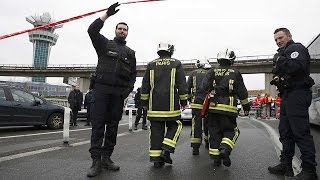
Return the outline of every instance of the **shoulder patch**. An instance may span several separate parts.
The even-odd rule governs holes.
[[[292,59],[294,59],[298,57],[299,55],[300,54],[296,51],[294,52],[292,52],[291,55],[290,55]]]

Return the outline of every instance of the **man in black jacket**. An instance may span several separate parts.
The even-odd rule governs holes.
[[[90,89],[85,96],[84,104],[84,108],[87,109],[87,122],[85,126],[90,126],[91,124],[91,107],[93,100],[92,93],[92,89]]]
[[[73,90],[69,93],[68,100],[69,106],[70,104],[70,108],[72,111],[72,121],[70,125],[71,126],[77,126],[77,123],[78,111],[81,111],[82,101],[83,103],[83,93],[80,91],[79,86],[79,85],[75,85]]]
[[[134,130],[137,130],[137,127],[139,123],[141,116],[143,116],[142,127],[142,129],[146,130],[148,129],[146,125],[146,118],[147,110],[142,107],[141,100],[141,88],[138,88],[134,98],[135,104],[136,109],[137,107],[137,113],[136,117]]]
[[[119,121],[121,120],[123,110],[124,100],[133,89],[136,78],[136,63],[135,52],[126,45],[126,39],[128,32],[128,25],[123,22],[117,23],[115,31],[115,38],[111,41],[99,33],[104,24],[105,20],[119,11],[119,9],[115,9],[121,4],[115,3],[109,7],[107,12],[91,24],[88,30],[90,38],[98,56],[98,62],[95,74],[93,89],[93,95],[94,101],[92,105],[92,124],[91,147],[89,151],[93,160],[92,166],[86,176],[92,177],[98,175],[101,171],[101,167],[115,171],[120,169],[120,167],[114,164],[110,157],[112,155],[116,141]]]
[[[314,84],[313,80],[310,76],[310,56],[308,50],[301,43],[296,43],[292,40],[292,36],[290,32],[287,28],[280,28],[275,30],[274,35],[274,39],[278,47],[279,47],[278,52],[274,57],[274,64],[273,73],[275,74],[274,79],[269,83],[276,85],[282,98],[280,112],[280,118],[279,129],[280,137],[279,139],[283,147],[280,158],[280,164],[267,168],[271,173],[289,176],[293,176],[292,159],[295,153],[295,143],[299,148],[301,153],[302,167],[302,171],[292,179],[314,180],[317,179],[315,155],[315,147],[312,135],[310,133],[309,114],[308,109],[311,103],[312,97],[312,93],[310,89]]]

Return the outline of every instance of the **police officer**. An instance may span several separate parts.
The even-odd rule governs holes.
[[[236,57],[234,51],[227,49],[222,49],[218,54],[217,58],[219,65],[217,68],[210,69],[203,80],[203,89],[211,94],[210,103],[208,114],[209,144],[210,142],[209,152],[210,156],[214,161],[214,166],[220,166],[222,159],[225,166],[231,166],[230,154],[240,133],[240,132],[237,126],[236,119],[238,114],[237,107],[237,98],[239,98],[244,110],[246,116],[249,114],[250,107],[248,99],[248,93],[243,81],[241,73],[237,70],[231,67]]]
[[[84,108],[87,109],[87,122],[85,126],[90,126],[91,124],[91,107],[93,100],[92,93],[92,89],[89,89],[85,96],[84,104]]]
[[[191,146],[193,149],[193,155],[199,155],[199,149],[202,142],[202,117],[200,116],[201,108],[202,110],[202,105],[206,95],[206,93],[202,88],[202,81],[209,68],[211,68],[210,64],[206,64],[202,63],[198,60],[196,64],[197,69],[191,72],[190,76],[188,77],[187,84],[188,96],[191,104],[193,118],[192,118],[191,139]],[[208,143],[206,140],[206,144]]]
[[[143,106],[148,109],[147,116],[151,123],[150,144],[149,154],[151,162],[154,162],[154,167],[158,168],[162,166],[166,163],[172,164],[172,160],[169,153],[174,153],[177,142],[182,129],[181,114],[180,108],[184,109],[187,103],[187,98],[185,74],[180,61],[172,58],[171,57],[174,51],[174,46],[168,43],[159,43],[157,52],[160,57],[148,63],[146,71],[142,81],[141,98]]]
[[[134,99],[135,103],[135,107],[137,108],[137,115],[136,117],[134,130],[137,130],[137,127],[139,123],[141,116],[143,116],[142,127],[142,129],[146,130],[148,129],[146,125],[146,118],[147,110],[142,107],[141,100],[141,90],[140,86],[137,90],[137,94],[136,92]]]
[[[95,74],[97,75],[94,80],[93,93],[94,101],[92,105],[92,125],[91,146],[89,151],[93,160],[92,166],[86,176],[92,177],[98,175],[101,171],[101,167],[111,170],[119,170],[120,167],[114,164],[110,158],[116,144],[118,125],[121,119],[123,111],[124,100],[133,89],[136,77],[136,63],[135,52],[126,46],[126,39],[128,32],[128,25],[123,22],[117,23],[115,31],[115,38],[111,41],[99,33],[104,24],[105,20],[119,11],[119,9],[115,9],[121,4],[115,3],[109,7],[107,12],[99,18],[97,19],[89,26],[88,31],[90,38],[98,56],[98,62]]]
[[[279,130],[280,136],[280,141],[283,147],[280,158],[280,164],[267,168],[271,173],[284,175],[287,176],[293,176],[292,163],[292,159],[295,153],[295,143],[299,147],[301,154],[302,165],[301,163],[302,171],[293,179],[299,179],[310,180],[317,179],[316,169],[315,167],[317,164],[315,160],[315,148],[313,138],[310,131],[308,108],[310,106],[312,97],[310,89],[314,83],[313,79],[310,76],[310,56],[307,49],[301,43],[296,43],[292,40],[292,36],[290,32],[287,28],[279,28],[274,31],[274,39],[278,47],[279,47],[278,52],[274,57],[275,67],[273,70],[275,76],[271,84],[275,84],[280,91],[282,101],[281,101]]]

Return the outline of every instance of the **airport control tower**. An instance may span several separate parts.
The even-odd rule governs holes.
[[[49,60],[50,53],[51,47],[55,45],[57,41],[59,35],[54,33],[54,30],[62,27],[62,25],[58,25],[53,27],[29,32],[29,38],[31,43],[32,41],[33,45],[33,67],[47,67]],[[30,23],[35,27],[41,26],[44,25],[49,24],[55,21],[48,12],[41,14],[41,16],[37,15],[26,17],[26,21]],[[32,77],[32,82],[44,82],[46,81],[46,77],[40,76],[36,77]]]

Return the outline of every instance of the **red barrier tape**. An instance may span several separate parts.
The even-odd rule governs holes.
[[[5,35],[1,36],[0,35],[0,40],[4,39],[18,35],[25,33],[30,32],[37,30],[43,29],[55,26],[61,24],[62,24],[79,19],[95,14],[99,12],[105,11],[109,8],[107,8],[99,10],[84,14],[70,18],[63,20],[55,22],[45,25],[39,26],[34,28],[21,31]],[[143,0],[139,1],[132,1],[121,3],[119,4],[128,4],[139,3],[148,2],[161,1],[165,1],[163,0]]]

